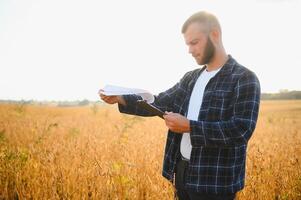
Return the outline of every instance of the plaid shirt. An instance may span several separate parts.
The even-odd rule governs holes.
[[[185,181],[185,185],[187,189],[197,192],[218,194],[225,193],[234,193],[244,188],[247,144],[255,128],[258,114],[260,99],[260,84],[255,74],[235,61],[230,55],[228,60],[218,73],[210,80],[206,86],[203,97],[203,101],[199,112],[198,121],[190,120],[190,135],[192,147],[191,155]],[[163,111],[171,111],[186,116],[188,109],[189,100],[195,83],[203,69],[197,69],[186,73],[180,81],[170,89],[155,96],[155,102],[152,104]],[[182,134],[177,134],[168,129],[168,134],[166,143],[162,175],[169,180],[173,181],[176,163],[180,157],[180,145]],[[136,106],[136,101],[142,97],[136,95],[123,95],[128,106],[123,106],[119,104],[119,111],[123,113],[145,116],[150,116],[149,113]]]

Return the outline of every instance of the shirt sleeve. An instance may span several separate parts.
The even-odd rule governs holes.
[[[256,126],[257,119],[259,110],[260,96],[260,85],[259,81],[254,73],[250,72],[251,73],[247,73],[240,78],[235,88],[235,94],[233,110],[233,116],[229,120],[225,121],[218,121],[214,122],[204,121],[198,121],[190,120],[190,132],[191,142],[192,146],[234,146],[240,144],[246,144],[250,138]]]
[[[137,100],[142,100],[142,97],[138,95],[123,95],[123,97],[126,103],[126,106],[122,105],[123,104],[118,104],[119,111],[122,113],[135,115],[144,116],[153,116],[151,113],[138,106],[137,105]],[[168,90],[159,94],[160,95],[155,95],[155,101],[151,104],[154,106],[158,108],[164,112],[170,110],[171,110],[171,106],[173,102],[173,96],[175,96],[177,91],[178,83]]]
[[[155,101],[151,104],[154,106],[163,111],[163,112],[168,111],[173,111],[173,107],[174,101],[179,92],[179,88],[183,86],[183,84],[185,84],[191,73],[192,72],[187,72],[178,83],[177,82],[174,86],[167,90],[158,94],[159,95],[155,95]],[[123,95],[123,97],[126,103],[126,106],[122,105],[123,104],[118,104],[119,112],[123,113],[142,116],[153,116],[152,114],[145,110],[137,106],[137,100],[142,100],[142,97],[141,97],[137,95]]]

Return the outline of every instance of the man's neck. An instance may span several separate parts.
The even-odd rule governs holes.
[[[220,68],[226,63],[228,59],[228,55],[224,51],[220,53],[216,53],[211,62],[207,64],[206,65],[206,70],[210,72],[210,71],[214,71],[219,69]]]

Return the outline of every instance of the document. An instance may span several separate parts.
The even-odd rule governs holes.
[[[145,90],[141,89],[133,88],[129,88],[112,85],[105,85],[105,87],[104,88],[99,90],[99,93],[108,96],[122,95],[126,95],[135,94],[141,96],[143,100],[144,100],[148,103],[153,103],[154,101],[154,95],[153,95],[149,92]]]

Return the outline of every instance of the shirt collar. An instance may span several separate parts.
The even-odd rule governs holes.
[[[234,65],[236,64],[236,60],[231,57],[233,56],[229,55],[228,56],[228,60],[226,62],[217,74],[218,74],[222,76],[224,75],[231,74],[233,70]]]

